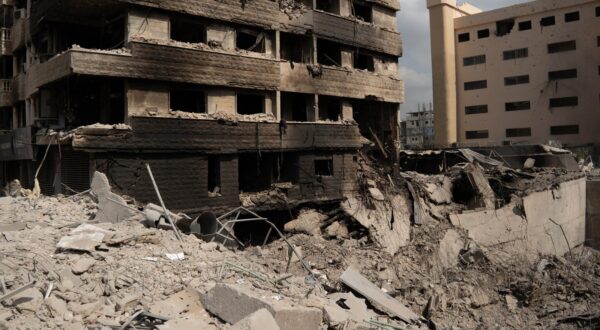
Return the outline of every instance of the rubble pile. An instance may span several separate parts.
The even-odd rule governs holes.
[[[293,219],[269,219],[277,224],[265,237],[237,243],[232,225],[223,225],[225,235],[199,233],[178,237],[165,222],[165,214],[179,224],[191,220],[182,215],[167,213],[158,205],[135,206],[111,191],[105,176],[96,172],[91,191],[72,196],[33,197],[26,194],[0,198],[0,329],[294,329],[406,329],[539,328],[574,329],[581,326],[598,327],[600,320],[600,253],[575,243],[564,253],[541,253],[539,249],[515,254],[510,243],[487,244],[472,227],[460,225],[454,219],[481,212],[501,213],[507,206],[528,209],[527,197],[550,190],[558,200],[563,185],[576,181],[579,176],[554,169],[533,169],[519,171],[475,161],[456,165],[441,174],[399,172],[393,175],[389,165],[382,165],[363,154],[359,159],[356,193],[346,198],[338,207],[313,205],[290,211]],[[523,219],[533,222],[531,211]],[[248,196],[244,204],[257,202]],[[492,217],[480,220],[498,221]]]

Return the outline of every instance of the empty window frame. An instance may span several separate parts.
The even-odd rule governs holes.
[[[520,58],[524,58],[528,57],[528,48],[522,48],[518,49],[510,50],[503,52],[503,58],[504,60],[508,60]]]
[[[477,56],[472,56],[463,58],[463,66],[470,66],[475,65],[482,64],[486,63],[486,55],[475,55]]]
[[[321,159],[315,159],[314,162],[315,175],[320,176],[334,176],[333,159],[331,158],[323,158]]]
[[[596,17],[600,17],[600,6],[599,6],[595,8],[595,13]]]
[[[351,2],[352,8],[353,16],[365,22],[373,22],[373,9],[371,5],[354,1]]]
[[[208,197],[216,197],[221,195],[221,168],[220,160],[219,156],[209,156],[207,162],[207,179]]]
[[[488,105],[476,105],[472,106],[466,106],[465,109],[465,113],[466,115],[479,114],[488,113]]]
[[[509,102],[505,103],[505,111],[509,112],[512,111],[518,111],[529,110],[531,109],[531,105],[530,101],[518,101],[516,102]]]
[[[264,113],[265,100],[265,96],[261,94],[245,93],[237,93],[236,101],[237,103],[237,114],[247,115],[252,114]]]
[[[312,55],[312,39],[302,35],[298,35],[289,33],[281,32],[280,35],[280,57],[282,60],[299,63],[310,63]]]
[[[555,25],[555,17],[553,16],[549,16],[547,17],[543,17],[540,21],[540,25],[543,26],[550,26]]]
[[[338,0],[316,0],[316,9],[319,10],[339,15],[340,13],[340,1]]]
[[[548,78],[550,81],[566,79],[577,78],[578,74],[576,69],[570,69],[566,70],[552,71],[548,73]]]
[[[551,108],[564,107],[570,107],[577,106],[578,104],[578,97],[574,96],[576,97],[572,97],[552,98],[550,100],[550,106]]]
[[[363,53],[361,52],[354,52],[353,57],[353,66],[355,69],[366,70],[373,72],[375,70],[374,67],[374,59],[372,55]]]
[[[470,40],[470,35],[467,31],[467,33],[462,33],[458,35],[458,42],[466,42]]]
[[[565,14],[564,17],[565,22],[570,22],[579,21],[580,19],[580,15],[579,11],[575,11],[577,12],[570,12]]]
[[[206,28],[202,23],[198,22],[191,18],[173,17],[170,20],[170,39],[177,41],[192,43],[206,43]]]
[[[508,128],[510,129],[506,129],[506,136],[507,138],[514,137],[530,137],[531,135],[531,128]]]
[[[569,41],[561,42],[548,44],[547,47],[548,53],[552,54],[553,53],[564,52],[569,51],[576,50],[576,42],[575,40],[571,40]]]
[[[515,24],[515,20],[513,19],[507,19],[505,20],[497,21],[496,24],[496,35],[499,36],[503,36],[509,34],[512,30]]]
[[[597,46],[600,47],[600,36],[597,36]]]
[[[464,90],[470,90],[483,89],[487,88],[487,80],[482,80],[478,81],[464,82]]]
[[[248,29],[244,28],[240,28],[236,30],[236,48],[249,51],[261,53],[265,53],[266,51],[265,33],[257,30]]]
[[[519,76],[506,77],[505,76],[504,81],[505,86],[509,86],[523,84],[528,84],[530,80],[529,79],[529,75],[521,75]]]
[[[169,99],[170,105],[170,109],[176,111],[180,111],[198,113],[206,113],[206,97],[204,92],[195,90],[177,89],[171,89]]]
[[[467,131],[465,132],[465,136],[467,140],[478,139],[486,139],[489,137],[489,133],[488,130],[476,130],[472,131]]]
[[[339,121],[342,113],[341,109],[342,109],[341,99],[334,97],[329,96],[319,95],[318,106],[319,115],[319,119],[322,120]]]
[[[553,135],[566,135],[579,134],[579,125],[563,125],[559,126],[551,126],[550,129],[550,134]]]
[[[308,113],[309,111],[314,112],[312,105],[314,102],[310,101],[315,99],[312,94],[306,94],[286,92],[281,92],[281,113],[282,119],[288,121],[292,121],[305,122],[309,120]],[[314,121],[314,114],[312,118]]]
[[[478,35],[478,39],[488,38],[490,36],[490,32],[489,29],[481,29],[483,30],[478,30],[477,35]]]
[[[520,31],[530,30],[532,29],[532,25],[530,20],[526,21],[523,21],[518,23],[519,32]]]
[[[337,66],[341,66],[341,48],[340,44],[326,40],[322,39],[317,39],[317,60],[319,64]]]

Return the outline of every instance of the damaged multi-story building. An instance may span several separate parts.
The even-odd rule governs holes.
[[[33,186],[36,177],[44,194],[66,193],[88,189],[93,171],[105,171],[114,187],[142,202],[156,199],[145,165],[150,163],[168,208],[192,213],[239,206],[241,195],[276,190],[290,205],[340,199],[345,191],[353,188],[357,150],[366,142],[365,137],[390,151],[398,139],[398,109],[403,100],[403,84],[398,75],[398,58],[403,53],[400,35],[396,30],[397,0],[319,0],[295,2],[263,0],[244,1],[176,0],[152,1],[135,0],[55,1],[48,0],[2,1],[1,87],[0,100],[0,180],[3,184],[18,177],[26,188]]]

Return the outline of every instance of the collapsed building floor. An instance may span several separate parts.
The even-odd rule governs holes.
[[[357,189],[345,195],[344,201],[290,209],[283,213],[254,212],[240,206],[216,218],[210,211],[196,218],[167,211],[158,205],[136,203],[109,182],[107,175],[95,172],[90,190],[73,196],[46,197],[13,184],[9,192],[16,197],[0,198],[0,222],[0,277],[3,281],[0,312],[0,325],[13,330],[37,327],[57,329],[145,328],[164,329],[428,329],[483,328],[596,329],[600,323],[600,253],[585,246],[585,173],[561,168],[527,166],[520,170],[468,149],[407,156],[413,160],[446,159],[446,167],[428,174],[404,170],[380,158],[378,148],[360,151],[353,180]],[[264,198],[277,199],[276,193]],[[152,201],[160,204],[156,194]]]

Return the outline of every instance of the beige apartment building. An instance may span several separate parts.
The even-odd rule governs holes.
[[[468,146],[500,145],[504,143],[525,144],[547,143],[552,140],[571,146],[600,142],[600,0],[539,0],[485,12],[468,4],[458,5],[455,0],[427,0],[430,15],[436,143],[440,145],[458,144]]]

